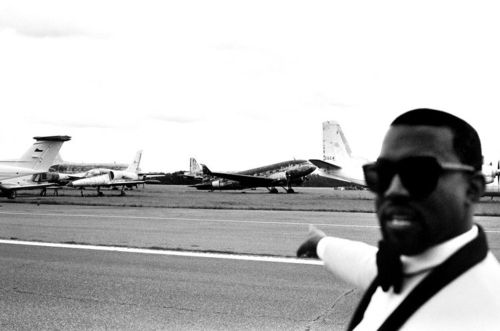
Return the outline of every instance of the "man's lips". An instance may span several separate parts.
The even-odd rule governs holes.
[[[418,218],[413,210],[409,208],[393,207],[389,207],[383,212],[382,219],[382,223],[385,228],[389,230],[400,231],[404,231],[413,229],[418,226],[420,226],[420,221],[419,223]]]
[[[408,229],[416,225],[416,222],[412,219],[408,218],[407,215],[395,215],[389,219],[385,220],[385,224],[386,228],[389,228],[395,230],[403,230]]]

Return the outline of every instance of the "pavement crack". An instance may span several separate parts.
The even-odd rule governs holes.
[[[312,320],[309,324],[305,329],[305,331],[310,331],[314,325],[315,324],[323,320],[334,311],[338,302],[355,292],[355,288],[346,291],[336,298],[332,305],[322,313]]]
[[[105,303],[110,303],[125,306],[141,306],[134,303],[124,302],[109,300],[103,300],[96,298],[88,297],[68,296],[55,294],[51,294],[34,291],[24,290],[19,289],[13,286],[12,291],[16,293],[26,295],[30,295],[44,297],[48,297],[69,300],[84,302]]]

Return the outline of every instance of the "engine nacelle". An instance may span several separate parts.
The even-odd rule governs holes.
[[[283,171],[279,171],[281,172],[277,172],[270,175],[269,177],[274,180],[279,181],[286,181],[287,179],[287,173]]]
[[[225,187],[227,183],[225,181],[221,180],[215,180],[211,182],[212,187],[215,188],[220,188]]]
[[[132,172],[117,170],[112,170],[114,171],[110,171],[110,177],[113,181],[113,179],[118,180],[116,179],[131,180],[139,180],[139,176],[136,173]]]
[[[110,184],[112,180],[112,176],[113,176],[111,172],[107,173],[109,174],[105,174],[93,177],[85,178],[77,180],[74,181],[70,183],[70,185],[75,187],[86,186],[103,186],[108,185]]]

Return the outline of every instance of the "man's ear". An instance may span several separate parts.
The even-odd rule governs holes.
[[[476,173],[471,176],[469,183],[469,188],[467,192],[467,194],[469,198],[472,202],[478,202],[479,200],[483,195],[485,191],[485,179],[483,174],[481,173]]]

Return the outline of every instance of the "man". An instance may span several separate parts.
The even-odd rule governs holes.
[[[367,290],[349,325],[349,330],[500,330],[500,265],[488,248],[483,230],[473,223],[473,207],[483,193],[485,184],[481,171],[482,163],[481,145],[477,132],[466,122],[448,113],[430,109],[416,109],[401,115],[393,121],[385,137],[377,162],[363,166],[367,187],[376,194],[376,210],[382,233],[379,249],[363,243],[327,236],[319,230],[312,229],[310,236],[299,248],[297,256],[320,257],[335,275],[348,282]]]

